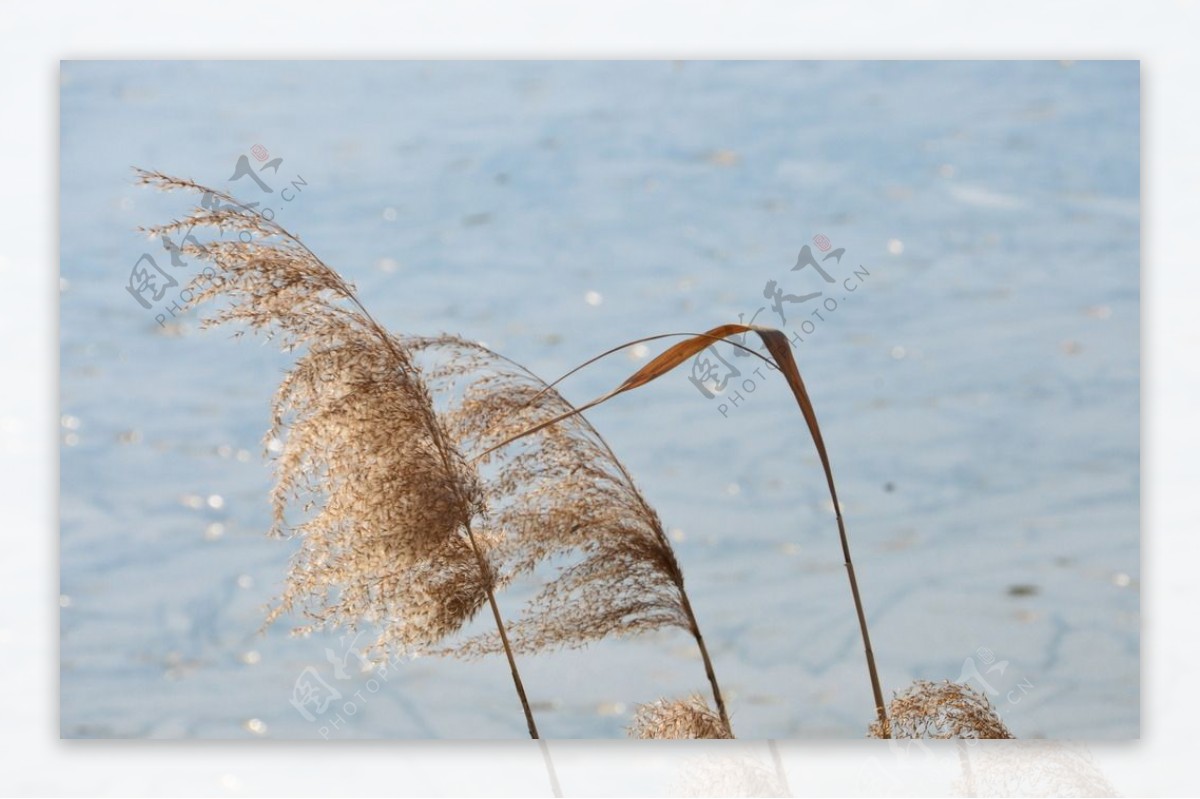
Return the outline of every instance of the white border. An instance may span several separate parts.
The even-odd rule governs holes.
[[[1200,182],[1197,142],[1200,9],[1196,2],[923,2],[917,3],[815,2],[552,2],[320,3],[212,0],[189,4],[125,1],[93,4],[57,2],[6,4],[0,15],[0,156],[5,180],[0,248],[0,315],[4,384],[0,397],[0,501],[4,547],[0,560],[0,793],[166,795],[194,794],[313,795],[547,795],[548,789],[537,750],[531,744],[365,743],[338,746],[230,743],[66,742],[58,741],[57,658],[57,323],[58,60],[88,58],[848,58],[1140,58],[1143,78],[1143,741],[1090,747],[1094,762],[1122,794],[1187,794],[1200,784],[1191,769],[1198,711],[1193,678],[1199,655],[1194,610],[1200,603],[1194,570],[1200,533],[1194,501],[1200,440],[1193,406],[1200,387],[1195,353],[1200,282],[1194,197]],[[950,794],[959,769],[953,748],[902,754],[880,743],[787,743],[783,755],[794,794]],[[703,753],[731,754],[724,748],[617,743],[552,743],[561,782],[569,795],[652,795],[671,789]],[[736,752],[768,762],[763,744],[740,744]]]

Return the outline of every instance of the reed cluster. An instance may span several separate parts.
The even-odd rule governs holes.
[[[558,647],[580,647],[605,638],[678,627],[693,638],[713,702],[698,695],[638,707],[629,734],[639,738],[732,738],[729,713],[674,551],[659,519],[626,469],[582,411],[653,382],[716,341],[758,336],[767,354],[745,348],[784,375],[820,458],[834,508],[877,714],[869,734],[879,737],[1011,737],[992,709],[962,686],[919,683],[885,708],[830,463],[816,416],[785,334],[768,328],[730,324],[682,337],[609,393],[576,408],[531,371],[481,345],[453,336],[397,336],[375,322],[351,285],[288,230],[223,192],[163,173],[137,170],[142,185],[206,196],[209,200],[181,219],[145,229],[152,237],[188,231],[184,253],[212,264],[214,274],[196,278],[193,304],[210,308],[204,323],[266,334],[297,356],[274,396],[269,439],[283,442],[274,464],[273,533],[300,539],[282,594],[267,620],[298,612],[307,621],[299,630],[368,627],[376,632],[374,648],[389,655],[423,652],[460,657],[504,654],[531,737],[540,737],[520,673],[518,659]],[[513,582],[549,563],[558,570],[513,621],[503,617],[495,596]],[[464,636],[464,627],[488,608],[492,632]],[[249,235],[226,240],[227,230]]]

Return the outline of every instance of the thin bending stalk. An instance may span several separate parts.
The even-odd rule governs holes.
[[[690,632],[696,641],[720,717],[730,735],[733,731],[710,657],[693,610],[684,587],[682,574],[676,563],[674,571],[683,609],[687,618]],[[578,415],[581,422],[594,436],[597,444],[603,448],[627,485],[634,486],[633,478],[604,438],[581,413],[587,405],[527,429],[497,444],[474,456],[472,461],[476,461],[511,442],[534,433],[568,417]],[[492,353],[495,357],[508,363],[545,386],[525,406],[531,405],[564,379],[566,375],[548,384],[535,374],[522,365],[497,353]],[[633,492],[648,516],[654,517],[655,513],[638,491]],[[573,373],[604,356],[597,356],[568,374]],[[663,336],[654,336],[643,340],[651,340],[680,334],[667,334]],[[672,551],[669,543],[664,537],[663,542],[668,551]],[[609,354],[629,345],[627,344],[604,353]],[[746,350],[761,358],[760,354]]]
[[[680,594],[682,605],[689,622],[691,632],[696,640],[702,659],[706,674],[711,686],[718,712],[727,732],[732,736],[732,728],[709,654],[698,624],[686,593],[680,584]]]
[[[554,797],[562,797],[562,792],[551,756],[545,741],[540,738],[532,712],[505,628],[490,582],[486,578],[488,567],[484,557],[469,526],[467,526],[467,534],[481,571],[485,576],[485,584],[487,596],[510,668],[512,678],[524,712],[529,733],[532,739],[538,740]]]
[[[488,599],[510,668],[515,687],[524,711],[529,733],[532,739],[538,739],[539,737],[533,716],[506,632],[502,617],[491,586],[487,580],[488,566],[472,532],[468,526],[467,534],[481,571],[485,576],[485,586]]]
[[[848,544],[848,538],[828,458],[817,427],[814,434],[835,512],[843,555],[853,599],[860,628],[879,721],[885,738],[891,738],[881,685],[878,676],[866,620]]]
[[[860,596],[849,547],[848,538],[827,452],[813,406],[792,353],[790,343],[785,335],[777,330],[755,328],[786,378],[804,417],[820,459],[835,512],[843,555],[862,638],[878,719],[885,738],[891,738],[883,695],[875,663],[864,610]]]
[[[469,521],[464,527],[481,572],[488,600],[510,669],[516,691],[519,698],[531,738],[539,739],[537,728],[513,652],[489,577],[490,569],[471,529]],[[370,315],[347,286],[345,293],[364,315],[375,332],[386,344],[400,363],[405,361],[391,336]],[[430,432],[438,442],[437,450],[447,470],[452,468],[448,455],[450,448],[443,430],[436,424],[431,424]],[[548,752],[544,752],[556,796],[559,795],[557,779],[548,757]],[[455,494],[459,494],[459,487],[453,482]]]

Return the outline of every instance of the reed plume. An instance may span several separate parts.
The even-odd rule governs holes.
[[[191,282],[192,306],[223,299],[226,305],[203,321],[205,326],[230,324],[280,337],[283,350],[305,349],[275,394],[270,438],[282,438],[273,494],[274,533],[300,536],[301,546],[292,563],[282,597],[267,622],[298,607],[312,622],[299,630],[373,623],[380,630],[375,648],[396,652],[422,651],[459,630],[488,602],[502,638],[505,630],[494,595],[499,580],[489,557],[492,541],[472,528],[486,507],[477,472],[458,451],[443,428],[426,385],[403,340],[389,333],[363,308],[352,287],[290,232],[223,192],[157,172],[137,170],[139,183],[164,190],[182,190],[217,198],[216,208],[198,209],[184,219],[146,229],[151,236],[186,230],[231,230],[251,234],[236,241],[191,239],[182,251],[216,266],[215,275],[200,274]],[[531,737],[539,737],[511,648],[504,647]],[[290,524],[285,513],[292,501],[300,501],[305,519]]]
[[[895,696],[889,706],[888,727],[878,720],[869,727],[868,737],[876,738],[919,739],[1010,739],[1014,738],[989,702],[986,696],[961,683],[918,680],[913,682],[904,692]]]
[[[680,700],[661,699],[651,703],[638,706],[629,729],[630,737],[641,739],[728,739],[734,737],[724,720],[699,696],[694,695],[686,699]]]
[[[226,204],[147,230],[152,236],[208,228],[248,233],[250,241],[193,241],[182,250],[217,266],[216,276],[194,279],[192,304],[226,302],[204,325],[232,324],[280,337],[283,349],[304,351],[275,394],[270,439],[282,439],[273,494],[274,533],[297,535],[301,542],[280,601],[267,620],[299,608],[312,622],[299,630],[370,623],[379,628],[378,649],[472,656],[504,652],[533,738],[539,737],[514,655],[674,626],[688,631],[697,642],[724,732],[730,731],[727,711],[679,567],[660,520],[602,437],[565,399],[526,369],[486,348],[453,336],[407,337],[390,334],[371,317],[348,284],[290,232],[227,195],[189,180],[138,170],[139,182],[161,189],[204,193]],[[530,603],[510,634],[495,599],[496,590],[547,561],[573,560]],[[497,632],[450,645],[444,644],[488,603]],[[569,418],[504,451],[499,444],[519,431],[565,414]],[[290,524],[285,513],[298,501],[306,518]]]
[[[446,336],[408,341],[414,351],[430,353],[435,362],[424,370],[441,396],[454,396],[443,417],[447,430],[479,467],[489,471],[484,487],[489,500],[488,532],[500,539],[495,550],[509,580],[549,561],[569,563],[527,604],[519,620],[510,625],[510,637],[517,652],[534,652],[561,647],[579,647],[609,636],[627,636],[669,627],[682,628],[695,639],[724,729],[729,730],[728,714],[710,657],[684,585],[684,576],[659,517],[602,436],[571,404],[539,378],[513,362],[472,342]],[[472,657],[500,650],[502,643],[495,634],[472,638],[452,651]],[[509,448],[501,443],[535,426],[537,430]]]

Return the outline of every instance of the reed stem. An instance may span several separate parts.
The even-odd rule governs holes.
[[[680,584],[679,589],[683,609],[688,619],[690,630],[697,643],[702,659],[706,674],[711,686],[718,713],[728,733],[732,738],[733,732],[724,701],[706,645],[686,592]]]
[[[537,728],[513,652],[491,583],[487,576],[490,570],[483,554],[479,547],[468,521],[464,527],[483,577],[487,597],[509,666],[514,685],[524,713],[530,738],[539,740]],[[382,326],[372,317],[353,292],[346,287],[345,294],[358,308],[374,331],[400,364],[406,362],[392,338]],[[430,433],[440,445],[436,448],[448,472],[452,468],[448,454],[452,449],[443,430],[436,424],[430,424]],[[555,796],[561,796],[557,780],[548,752],[543,750]],[[459,490],[456,484],[454,490],[458,496]],[[460,502],[464,499],[459,495]]]
[[[539,735],[515,659],[495,597],[490,581],[485,581],[485,585],[488,601],[494,617],[496,625],[510,668],[512,678],[526,718],[529,733],[532,739],[539,739]],[[487,575],[489,569],[483,555],[469,526],[466,531],[473,550],[482,572]],[[553,782],[557,783],[556,778],[551,778]]]
[[[861,634],[879,722],[885,738],[891,737],[881,685],[878,676],[866,620],[853,565],[840,503],[838,499],[830,465],[823,443],[821,441],[818,449],[835,512],[843,555]]]

